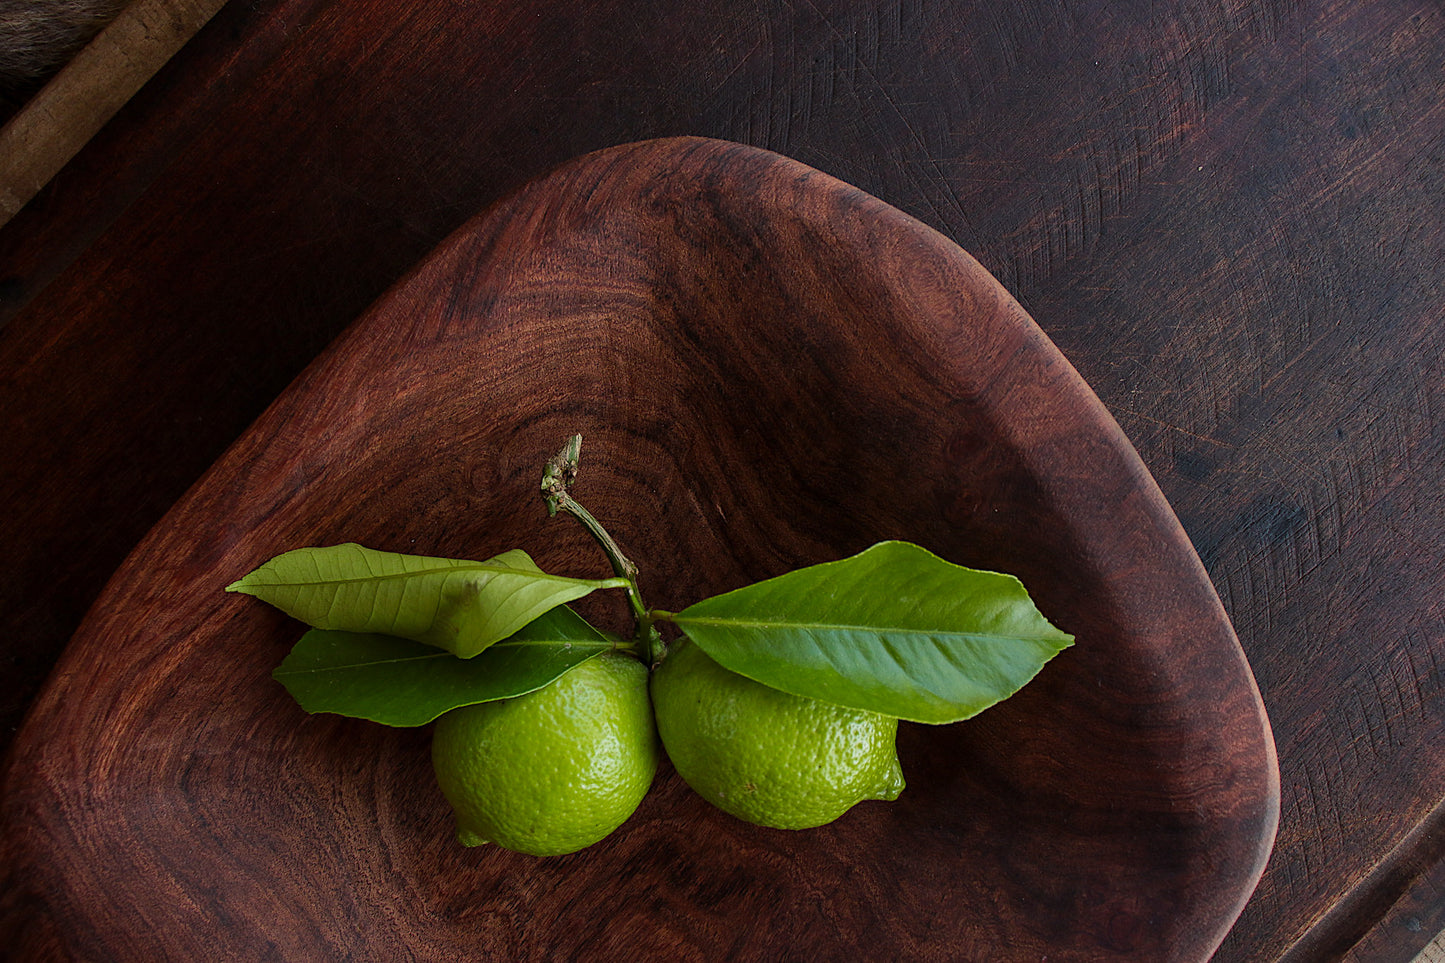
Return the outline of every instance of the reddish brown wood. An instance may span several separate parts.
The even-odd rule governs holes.
[[[1445,918],[1445,865],[1429,828],[1445,821],[1445,624],[1445,326],[1445,158],[1439,138],[1445,91],[1445,12],[1424,0],[1153,0],[727,2],[699,0],[673,8],[634,0],[486,3],[446,0],[253,0],[230,4],[0,237],[0,744],[4,743],[108,577],[147,530],[323,346],[458,224],[529,178],[586,150],[671,133],[698,133],[773,148],[850,182],[929,223],[973,253],[1028,308],[1121,423],[1198,548],[1259,681],[1281,753],[1280,833],[1266,873],[1216,960],[1314,960],[1313,950],[1350,944],[1358,960],[1408,962]],[[37,933],[36,914],[18,914],[23,931]]]
[[[330,348],[190,491],[126,561],[81,628],[15,744],[3,803],[11,886],[51,940],[83,959],[242,957],[268,946],[284,957],[483,958],[758,958],[785,946],[818,958],[1206,960],[1225,934],[1261,873],[1278,817],[1278,777],[1269,728],[1250,671],[1207,576],[1164,499],[1107,411],[1013,299],[975,261],[939,234],[854,188],[777,155],[714,140],[659,140],[582,158],[459,231]],[[577,527],[547,522],[535,490],[540,462],[572,430],[584,432],[586,498],[644,565],[647,594],[665,608],[893,537],[909,538],[957,561],[1018,572],[1050,617],[1079,637],[1025,692],[964,726],[907,728],[899,742],[910,787],[898,804],[865,805],[827,829],[792,834],[749,827],[706,807],[669,772],[625,829],[582,855],[546,861],[454,846],[447,809],[430,779],[425,734],[303,714],[267,675],[297,633],[271,610],[221,588],[278,550],[347,539],[419,553],[482,557],[527,545],[545,566],[582,572],[600,563]]]

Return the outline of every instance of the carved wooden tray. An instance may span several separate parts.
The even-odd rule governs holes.
[[[139,544],[88,616],[14,743],[3,801],[11,949],[24,959],[60,943],[79,959],[695,959],[1206,960],[1261,874],[1277,826],[1278,780],[1271,736],[1252,676],[1212,586],[1172,512],[1113,419],[1037,326],[978,263],[936,232],[859,190],[775,154],[723,142],[675,138],[587,155],[529,186],[458,231],[329,348]],[[430,775],[428,733],[302,713],[269,675],[301,630],[267,607],[221,589],[264,559],[291,547],[351,540],[398,551],[477,558],[524,546],[546,567],[581,575],[606,571],[588,537],[567,519],[547,520],[536,489],[544,459],[576,430],[586,437],[578,493],[641,565],[648,602],[666,608],[892,538],[910,539],[955,562],[1019,574],[1047,616],[1079,639],[1016,698],[954,727],[903,726],[898,742],[909,786],[898,802],[862,804],[829,828],[793,833],[744,825],[703,803],[666,767],[635,817],[601,845],[546,861],[453,843],[451,816]],[[625,612],[596,606],[588,614],[621,627]]]

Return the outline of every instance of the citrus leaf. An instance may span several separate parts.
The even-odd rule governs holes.
[[[398,636],[441,648],[461,658],[470,658],[517,631],[548,610],[585,596],[598,588],[623,587],[628,583],[620,578],[593,580],[566,578],[545,573],[521,550],[510,551],[483,562],[406,555],[369,549],[354,543],[294,550],[273,558],[226,589],[254,595],[315,628]]]
[[[308,713],[333,713],[399,727],[423,726],[454,708],[521,695],[541,688],[582,662],[613,648],[616,643],[565,606],[550,610],[512,636],[493,645],[475,658],[464,660],[430,646],[405,639],[378,634],[312,629],[303,636],[273,675]]]
[[[917,722],[940,724],[966,719],[1018,691],[1050,658],[1073,643],[1073,637],[1052,626],[1033,604],[1021,583],[1013,576],[956,566],[913,544],[889,540],[847,559],[808,567],[699,602],[671,619],[719,664],[752,680],[792,694]]]

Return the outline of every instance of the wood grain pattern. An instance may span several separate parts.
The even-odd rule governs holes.
[[[260,946],[284,958],[509,958],[760,958],[784,945],[823,959],[1208,959],[1254,887],[1274,836],[1279,790],[1273,744],[1254,682],[1215,593],[1173,514],[1113,420],[1013,299],[971,258],[923,224],[840,182],[771,153],[713,140],[654,141],[582,158],[459,231],[311,366],[135,550],[91,612],[15,744],[3,799],[11,911],[30,920],[28,951],[114,959],[253,955]],[[454,846],[446,808],[430,778],[425,734],[324,717],[306,719],[267,675],[297,632],[269,609],[220,588],[280,549],[352,539],[379,547],[469,557],[526,545],[550,569],[584,572],[601,564],[577,527],[547,522],[534,490],[541,460],[572,430],[585,435],[587,500],[640,559],[648,597],[665,608],[898,536],[952,559],[1019,573],[1050,617],[1080,639],[1020,695],[964,726],[908,726],[899,743],[910,787],[899,804],[865,806],[822,831],[761,831],[709,809],[669,771],[625,830],[579,855],[547,861]]]
[[[0,614],[0,742],[6,742],[83,615],[133,545],[323,346],[451,230],[522,182],[583,151],[670,133],[698,133],[775,149],[854,184],[935,227],[977,256],[1030,311],[1119,420],[1195,543],[1257,675],[1281,753],[1282,825],[1268,869],[1216,960],[1302,959],[1323,944],[1375,963],[1410,960],[1445,918],[1445,864],[1429,843],[1445,797],[1445,396],[1445,261],[1445,156],[1438,141],[1445,95],[1445,12],[1425,0],[1156,0],[1024,0],[1008,5],[918,0],[698,0],[677,11],[634,0],[496,4],[426,0],[259,0],[225,7],[0,234]]]

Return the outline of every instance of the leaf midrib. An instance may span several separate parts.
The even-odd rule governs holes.
[[[874,634],[887,633],[936,637],[941,636],[959,636],[996,641],[1043,641],[1052,637],[1045,635],[1001,635],[983,632],[938,630],[874,625],[856,625],[844,623],[826,623],[777,620],[768,621],[711,617],[687,617],[679,616],[673,621],[680,626],[687,624],[698,624],[711,626],[766,629],[780,627],[817,630],[866,632]]]
[[[547,573],[539,569],[524,569],[511,566],[488,565],[484,562],[467,565],[448,566],[363,576],[326,578],[304,581],[258,581],[250,584],[271,587],[302,587],[371,582],[464,572],[484,571],[499,574],[514,574],[529,578],[577,584],[586,584],[598,588],[621,587],[626,585],[625,579],[613,578],[596,580],[574,578]]]

